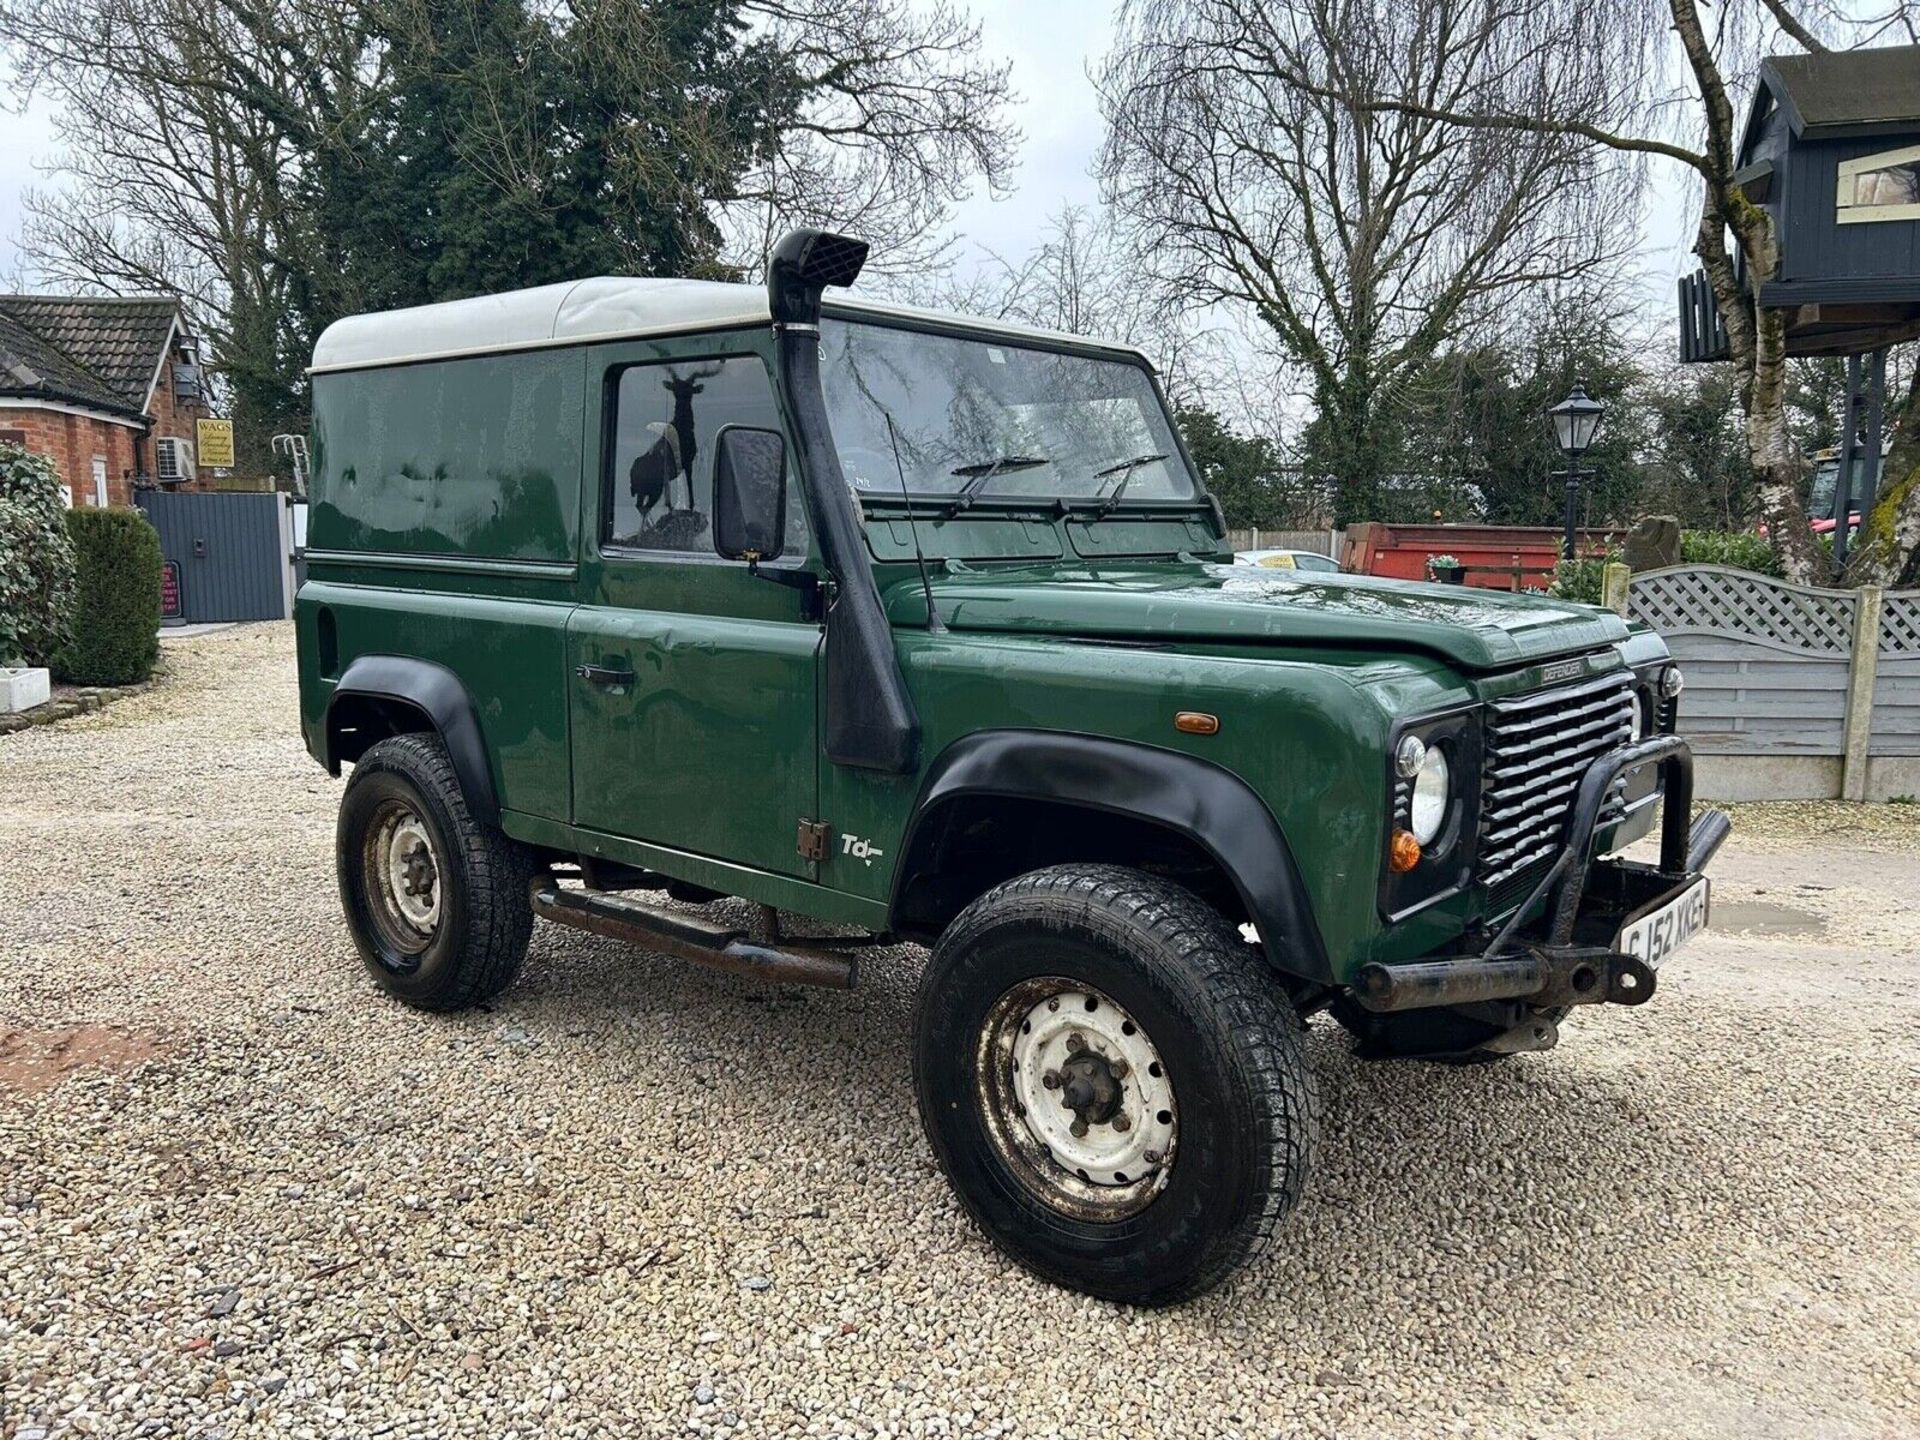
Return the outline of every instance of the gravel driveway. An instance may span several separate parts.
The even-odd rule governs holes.
[[[1675,963],[1651,1008],[1580,1015],[1557,1051],[1480,1069],[1356,1064],[1329,1023],[1316,1022],[1311,1049],[1327,1104],[1322,1165],[1279,1250],[1203,1301],[1172,1312],[1130,1312],[1046,1287],[999,1259],[963,1218],[928,1156],[910,1098],[906,1037],[916,954],[875,957],[855,993],[773,991],[543,925],[521,981],[487,1012],[433,1019],[382,1000],[364,977],[339,919],[330,858],[337,785],[305,757],[296,734],[291,631],[266,625],[169,643],[173,674],[158,690],[83,719],[0,742],[0,1435],[812,1435],[1596,1436],[1891,1437],[1920,1431],[1920,809],[1773,806],[1745,815],[1717,870],[1717,932]]]

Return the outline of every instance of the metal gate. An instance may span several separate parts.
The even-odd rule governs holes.
[[[184,492],[145,490],[136,493],[136,503],[157,530],[173,584],[169,588],[168,624],[279,619],[290,615],[292,593],[286,505],[278,493]]]

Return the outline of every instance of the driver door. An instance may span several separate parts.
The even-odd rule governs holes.
[[[714,553],[712,487],[715,436],[728,424],[784,431],[768,369],[760,355],[731,351],[717,338],[676,344],[672,358],[659,345],[614,346],[590,354],[589,394],[600,394],[598,511],[584,528],[581,601],[568,626],[573,814],[578,827],[763,870],[811,878],[817,866],[796,851],[797,824],[817,814],[817,676],[823,632],[807,591],[751,575],[745,565]],[[789,445],[787,553],[772,566],[805,568],[809,549]]]

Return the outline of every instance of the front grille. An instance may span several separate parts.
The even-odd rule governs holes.
[[[1496,905],[1515,903],[1534,876],[1527,874],[1550,858],[1561,843],[1563,827],[1582,778],[1597,756],[1632,738],[1634,703],[1631,672],[1624,670],[1573,685],[1492,701],[1488,713],[1477,879]],[[1602,818],[1618,809],[1621,786],[1617,784]]]

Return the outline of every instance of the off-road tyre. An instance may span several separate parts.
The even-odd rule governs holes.
[[[1513,1054],[1482,1049],[1487,1042],[1530,1019],[1559,1025],[1571,1007],[1537,1008],[1514,1000],[1386,1013],[1369,1010],[1350,994],[1343,993],[1332,1001],[1328,1013],[1355,1038],[1354,1051],[1360,1058],[1374,1060],[1420,1059],[1450,1065],[1483,1065],[1511,1059]]]
[[[1216,1286],[1266,1246],[1305,1188],[1319,1127],[1319,1101],[1302,1045],[1303,1027],[1264,960],[1214,909],[1177,885],[1129,869],[1091,864],[1051,867],[1010,880],[977,899],[948,926],[923,973],[915,1009],[914,1078],[922,1120],[933,1150],[964,1206],[997,1246],[1048,1281],[1115,1301],[1155,1306],[1185,1301]],[[1136,1212],[1116,1220],[1082,1218],[1049,1201],[1007,1156],[1006,1115],[1026,1110],[993,1104],[991,1079],[987,1059],[995,1016],[1011,994],[1025,996],[1056,976],[1105,996],[1147,1036],[1169,1079],[1179,1125],[1154,1190]]]
[[[341,801],[336,834],[337,876],[348,925],[367,970],[382,990],[412,1007],[439,1012],[459,1010],[497,995],[512,982],[524,957],[534,921],[528,893],[536,862],[530,849],[472,816],[443,743],[432,733],[408,733],[378,741],[356,762]],[[429,844],[439,902],[434,923],[406,936],[418,949],[396,939],[396,929],[406,926],[366,855],[371,836],[401,813],[414,817]]]

